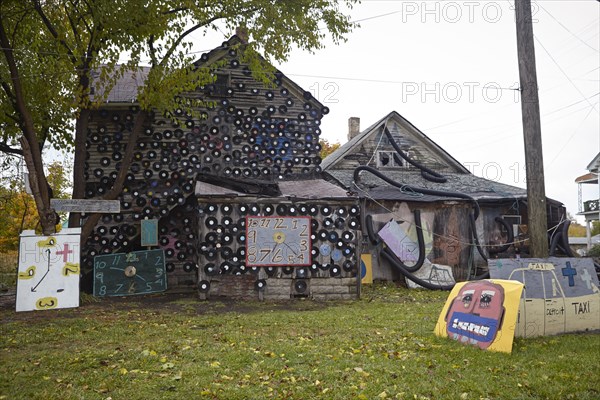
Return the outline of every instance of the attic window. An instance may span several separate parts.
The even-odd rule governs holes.
[[[404,160],[394,151],[377,151],[377,168],[383,168],[404,167],[405,165]]]
[[[216,78],[215,82],[211,86],[210,95],[217,97],[228,97],[228,90],[230,89],[231,77],[229,73],[220,73],[216,73]]]

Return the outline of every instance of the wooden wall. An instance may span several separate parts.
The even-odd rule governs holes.
[[[456,280],[466,280],[470,265],[485,268],[487,264],[477,251],[472,252],[470,230],[468,223],[468,215],[473,211],[470,203],[448,201],[444,202],[422,203],[413,203],[386,201],[382,201],[378,203],[367,201],[366,214],[372,215],[374,232],[378,232],[385,224],[392,219],[400,223],[404,231],[411,237],[416,238],[414,220],[414,210],[420,210],[426,248],[426,257],[433,263],[451,266]],[[506,231],[495,221],[496,217],[515,213],[511,208],[512,203],[499,203],[493,206],[483,206],[479,217],[476,222],[479,242],[484,246],[487,255],[487,246],[495,246],[504,244],[507,238]],[[380,248],[369,244],[368,248],[363,252],[372,254],[373,270],[373,280],[404,281],[403,277],[386,261],[378,255]],[[514,255],[514,245],[504,253],[492,257]]]
[[[104,254],[140,250],[140,220],[145,219],[159,219],[159,247],[165,250],[169,290],[195,290],[198,280],[198,268],[204,269],[203,259],[198,255],[199,233],[203,230],[203,221],[198,219],[198,201],[194,193],[194,184],[197,176],[208,176],[240,182],[252,182],[258,186],[279,180],[314,177],[320,173],[319,140],[321,119],[329,110],[277,71],[273,81],[266,84],[254,79],[238,53],[240,49],[224,43],[222,48],[203,55],[199,64],[221,62],[223,66],[215,75],[215,82],[185,95],[195,105],[189,113],[180,108],[166,114],[158,111],[137,140],[133,163],[129,169],[124,189],[118,198],[121,203],[121,213],[104,215],[82,250],[83,287],[90,289],[94,256]],[[85,172],[86,182],[86,198],[101,198],[111,188],[119,170],[137,111],[136,105],[115,103],[106,105],[92,114],[88,132]]]

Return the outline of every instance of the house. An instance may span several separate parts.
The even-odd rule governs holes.
[[[579,210],[578,215],[584,216],[586,224],[586,245],[588,251],[590,250],[593,244],[591,238],[591,225],[593,221],[599,221],[600,217],[600,201],[597,197],[583,202],[582,193],[582,185],[596,185],[600,189],[600,182],[599,178],[600,168],[600,153],[598,153],[586,168],[589,171],[583,175],[578,177],[575,181],[578,185]]]
[[[569,237],[568,240],[570,246],[575,252],[581,256],[586,256],[588,251],[589,251],[588,244],[591,244],[590,248],[597,245],[600,245],[600,234],[592,236],[588,239],[587,237]]]
[[[330,180],[361,197],[365,228],[369,235],[363,246],[363,258],[370,253],[366,262],[372,265],[373,279],[394,280],[404,278],[391,264],[398,263],[410,272],[416,262],[430,266],[425,272],[413,272],[417,277],[426,280],[441,271],[442,265],[454,275],[447,283],[485,274],[487,267],[486,259],[499,256],[510,257],[527,254],[527,190],[475,176],[448,153],[394,110],[361,132],[359,118],[349,119],[348,142],[324,159],[321,166]],[[556,226],[565,216],[565,209],[561,203],[548,198],[548,227]],[[398,234],[402,238],[392,256],[383,247],[380,240],[387,236],[397,241]],[[424,260],[418,260],[423,252]],[[394,250],[387,240],[386,245]]]
[[[269,85],[255,79],[243,61],[244,41],[235,36],[217,48],[202,55],[195,66],[218,65],[214,82],[181,96],[194,100],[194,112],[188,114],[180,109],[171,111],[179,118],[175,121],[157,110],[137,142],[133,162],[129,169],[125,186],[119,197],[122,212],[104,215],[82,250],[82,268],[97,294],[133,294],[165,289],[163,279],[166,274],[168,291],[198,291],[201,298],[220,297],[265,299],[318,298],[349,299],[359,296],[358,265],[360,232],[358,198],[322,179],[319,153],[320,121],[329,110],[278,70]],[[86,198],[99,198],[111,187],[121,166],[124,146],[130,134],[135,113],[137,86],[148,71],[141,69],[135,74],[125,74],[108,96],[108,101],[91,116],[87,145]],[[108,279],[98,268],[125,258],[138,260],[135,269],[130,265]],[[155,230],[156,244],[150,239],[152,256],[146,251],[144,225]],[[143,288],[135,282],[143,278]],[[147,258],[157,265],[148,265]]]

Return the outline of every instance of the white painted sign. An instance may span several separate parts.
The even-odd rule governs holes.
[[[83,199],[50,199],[51,207],[57,211],[70,212],[108,213],[120,213],[120,200],[105,200]]]
[[[16,302],[16,311],[46,310],[51,309],[79,307],[80,249],[80,228],[65,228],[60,233],[50,236],[38,236],[31,230],[22,232],[20,239]]]

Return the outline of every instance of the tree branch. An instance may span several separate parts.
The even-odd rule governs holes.
[[[221,15],[215,15],[215,16],[207,20],[201,22],[197,24],[190,28],[179,36],[171,46],[162,58],[160,65],[162,66],[172,55],[175,51],[178,45],[182,42],[184,38],[198,29],[207,25],[220,19],[224,17]]]
[[[77,29],[76,28],[75,23],[72,17],[67,8],[67,6],[66,2],[63,2],[63,7],[68,18],[70,26],[77,44],[80,45],[81,43],[81,38]],[[72,1],[70,1],[71,5],[75,8]]]
[[[0,152],[1,152],[9,154],[13,154],[23,156],[23,150],[21,149],[10,147],[8,144],[4,143],[0,143]]]
[[[64,47],[68,54],[73,64],[76,64],[77,58],[74,54],[69,46],[64,39],[59,39],[58,33],[52,24],[43,11],[39,0],[34,0],[34,7],[37,12],[40,16],[46,27],[52,36]]]

